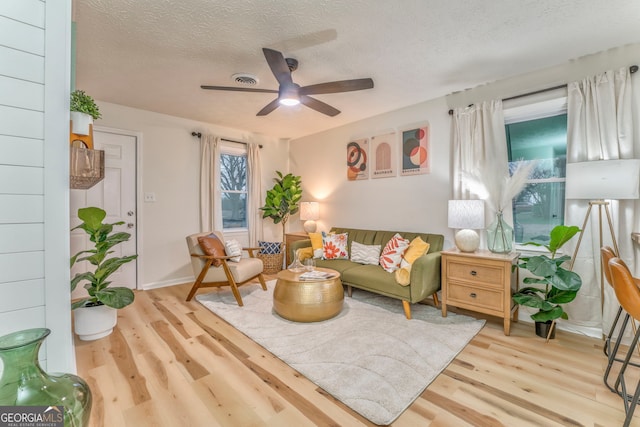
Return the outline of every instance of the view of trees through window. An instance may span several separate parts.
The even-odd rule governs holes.
[[[222,208],[223,229],[238,228],[247,228],[246,210],[247,198],[247,160],[246,155],[241,155],[227,154],[223,153],[220,157],[220,173]]]
[[[552,228],[564,222],[566,156],[567,114],[554,116],[506,125],[506,131],[510,166],[510,170],[514,169],[517,162],[536,160],[536,165],[524,190],[512,202],[514,224],[515,242],[522,243],[533,241],[547,244],[549,233]]]

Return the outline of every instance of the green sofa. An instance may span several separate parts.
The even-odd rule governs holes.
[[[342,283],[347,286],[348,295],[351,296],[352,287],[361,289],[402,300],[405,314],[407,319],[411,319],[410,303],[417,303],[432,295],[437,306],[438,304],[436,292],[440,289],[440,253],[443,248],[444,235],[410,232],[396,232],[405,238],[411,240],[419,236],[430,245],[428,252],[413,263],[410,275],[410,285],[402,286],[396,282],[394,273],[388,273],[379,265],[364,265],[344,259],[336,260],[328,260],[316,259],[316,266],[329,268],[340,272]],[[348,248],[350,254],[352,241],[367,245],[380,245],[383,249],[387,243],[396,233],[395,231],[365,230],[359,229],[333,227],[330,232],[341,233],[348,233]],[[298,249],[311,246],[311,241],[307,239],[293,242],[288,249],[293,257]]]

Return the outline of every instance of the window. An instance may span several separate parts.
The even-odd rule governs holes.
[[[535,118],[509,122],[505,125],[506,131],[510,170],[514,169],[517,161],[537,160],[536,165],[523,191],[512,201],[515,240],[517,244],[535,240],[541,243],[548,243],[548,237],[552,227],[564,223],[567,120],[566,112],[554,111],[551,116]],[[508,115],[505,108],[505,119]]]
[[[222,146],[220,156],[220,176],[222,213],[223,229],[227,230],[230,229],[247,228],[247,163],[246,146],[238,147],[238,143],[231,146]]]

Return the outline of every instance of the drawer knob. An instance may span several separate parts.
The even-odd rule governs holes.
[[[476,298],[477,296],[477,294],[475,293],[470,293],[470,297],[472,298]]]
[[[476,276],[477,274],[478,273],[474,270],[473,270],[469,273],[473,276]]]

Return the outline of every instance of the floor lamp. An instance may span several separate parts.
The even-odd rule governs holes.
[[[589,220],[593,207],[597,205],[598,211],[599,248],[603,246],[603,223],[602,212],[605,211],[614,251],[618,257],[619,251],[613,227],[608,200],[640,199],[640,159],[630,159],[606,160],[571,163],[567,164],[565,194],[566,199],[576,199],[589,200],[589,204],[571,262],[572,269],[578,253],[584,232]],[[601,267],[600,281],[601,293],[601,312],[604,305],[604,272]]]

